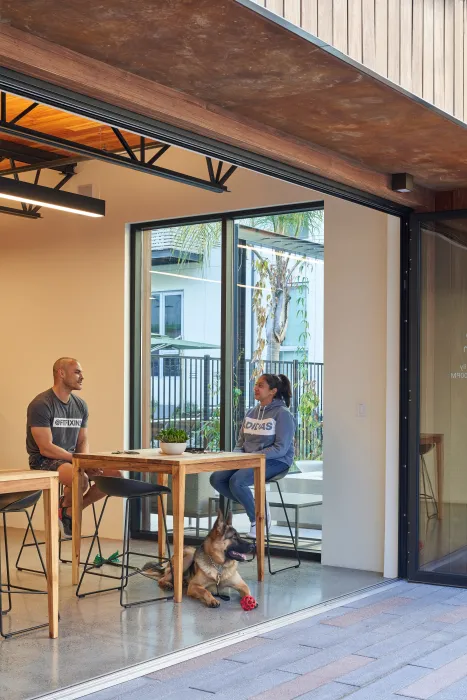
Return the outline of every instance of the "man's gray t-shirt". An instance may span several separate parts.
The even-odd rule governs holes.
[[[29,456],[29,465],[34,464],[35,458],[40,457],[40,451],[32,435],[31,427],[49,427],[52,432],[52,443],[72,453],[75,451],[80,429],[87,427],[88,415],[88,409],[84,400],[74,394],[70,395],[69,401],[65,403],[60,400],[52,389],[48,390],[40,394],[29,404],[27,412],[27,430],[26,445]]]

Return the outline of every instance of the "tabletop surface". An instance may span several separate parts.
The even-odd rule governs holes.
[[[227,452],[184,453],[180,455],[169,455],[163,454],[159,448],[153,449],[140,449],[133,452],[129,451],[113,452],[87,453],[78,453],[74,456],[80,460],[92,459],[119,460],[129,461],[133,460],[138,461],[151,461],[175,463],[183,462],[186,463],[195,462],[199,463],[206,462],[230,460],[234,459],[237,460],[250,459],[261,456],[259,453]]]
[[[32,480],[41,479],[49,477],[51,479],[58,479],[58,474],[55,472],[40,470],[0,470],[0,482],[7,482],[18,481],[28,479]]]

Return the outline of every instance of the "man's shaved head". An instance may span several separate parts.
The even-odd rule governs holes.
[[[59,370],[63,369],[67,369],[71,364],[78,364],[78,362],[75,358],[67,357],[61,357],[54,363],[53,368],[53,374],[54,378],[57,377]]]
[[[76,359],[69,357],[61,357],[53,364],[54,387],[58,388],[60,387],[71,393],[73,391],[79,391],[82,389],[83,377],[82,369],[80,364]]]

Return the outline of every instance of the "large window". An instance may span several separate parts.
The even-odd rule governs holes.
[[[151,364],[150,392],[151,410],[148,417],[153,444],[157,444],[155,437],[162,428],[173,427],[186,431],[191,447],[219,449],[220,347],[221,315],[221,227],[218,221],[199,224],[190,224],[152,230],[144,232],[151,248],[150,270]],[[150,343],[147,336],[143,342]]]
[[[284,491],[294,495],[291,501],[304,504],[322,497],[323,395],[323,341],[324,249],[323,206],[297,207],[287,211],[253,212],[242,217],[224,216],[222,220],[182,221],[160,227],[153,223],[142,232],[148,253],[143,264],[150,280],[143,289],[147,295],[143,300],[143,317],[148,319],[143,332],[143,347],[150,348],[150,375],[141,380],[149,383],[150,412],[143,416],[150,446],[158,446],[157,435],[162,428],[173,427],[186,430],[189,447],[211,451],[233,448],[245,413],[255,405],[253,389],[256,378],[263,372],[287,374],[293,387],[292,412],[296,421],[295,461],[284,483]],[[208,474],[188,476],[186,498],[187,534],[192,523],[195,535],[209,525],[208,514],[216,508]],[[296,525],[301,549],[319,551],[321,546],[321,508],[318,504],[288,514]],[[284,515],[275,507],[271,512],[278,541],[286,543]],[[149,512],[143,513],[141,530],[156,529],[157,506],[155,502]],[[245,515],[235,515],[240,532],[249,525]]]

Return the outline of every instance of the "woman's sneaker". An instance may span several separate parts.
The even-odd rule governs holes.
[[[252,523],[251,524],[250,531],[246,536],[247,538],[252,539],[256,539],[256,523],[254,522]],[[265,512],[266,517],[268,530],[272,529],[271,528],[271,515],[269,505],[266,501],[266,514]]]
[[[69,507],[63,507],[63,503],[64,497],[60,498],[59,513],[59,525],[63,535],[68,538],[72,538],[72,518],[68,513]]]

